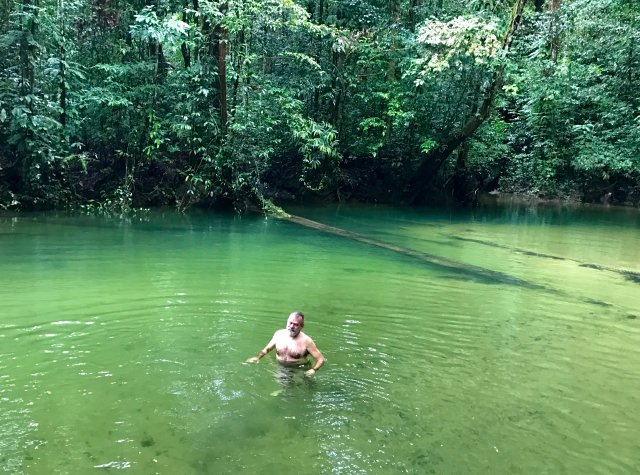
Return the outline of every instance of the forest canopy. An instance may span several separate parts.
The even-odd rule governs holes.
[[[156,0],[0,0],[0,209],[60,208],[81,206],[100,211],[125,211],[136,207],[229,204],[237,208],[306,198],[411,204],[437,201],[446,198],[472,204],[480,192],[498,191],[567,198],[589,202],[602,200],[637,205],[640,201],[640,8],[631,0]]]

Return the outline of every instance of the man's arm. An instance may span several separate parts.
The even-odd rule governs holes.
[[[276,340],[276,336],[277,332],[276,332],[269,343],[259,352],[257,356],[250,358],[245,362],[248,363],[257,363],[267,354],[272,350],[275,348]]]
[[[313,368],[305,372],[305,376],[309,377],[314,376],[317,371],[322,367],[325,362],[325,359],[321,352],[319,351],[314,342],[310,337],[307,346],[307,350],[311,355],[315,361]]]

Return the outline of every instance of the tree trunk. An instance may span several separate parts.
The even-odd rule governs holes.
[[[420,5],[420,0],[410,0],[409,19],[409,25],[410,31],[414,32],[417,24],[417,10],[419,9]]]
[[[221,22],[216,25],[214,32],[214,53],[217,63],[218,83],[217,100],[219,111],[220,125],[223,135],[226,135],[228,118],[227,107],[227,92],[226,63],[228,36],[225,26]],[[219,7],[220,12],[225,15],[228,5],[226,2],[222,2]]]
[[[65,70],[66,60],[65,35],[66,35],[65,26],[65,19],[64,0],[60,0],[60,18],[61,24],[60,55],[59,78],[60,100],[59,99],[60,113],[60,122],[63,128],[66,128],[67,116],[67,105],[66,101],[67,97],[66,68]]]
[[[451,135],[436,147],[429,151],[417,170],[411,182],[412,195],[410,199],[410,203],[414,204],[418,202],[423,198],[427,188],[435,177],[447,158],[463,143],[472,136],[488,116],[493,99],[498,88],[503,82],[498,78],[494,78],[491,88],[486,94],[485,98],[477,113],[472,116],[461,129]]]
[[[181,45],[181,51],[183,59],[184,67],[186,69],[188,69],[191,65],[191,54],[190,49],[187,44],[187,43],[183,41]],[[188,22],[188,19],[186,11],[183,14],[182,21],[186,23]]]
[[[60,98],[60,103],[59,103],[61,111],[60,114],[60,122],[63,128],[67,127],[66,126],[67,118],[67,87],[66,78],[65,63],[64,46],[62,49],[62,57],[60,63],[59,76]]]
[[[237,109],[238,90],[239,88],[240,80],[243,68],[243,63],[244,55],[246,51],[245,29],[244,27],[239,31],[237,45],[231,50],[235,52],[236,61],[233,61],[235,72],[235,78],[233,82],[232,93],[231,111],[232,119],[235,117]]]
[[[187,45],[184,41],[181,45],[181,51],[183,59],[184,68],[189,69],[191,65],[191,55],[190,50]]]
[[[344,64],[344,53],[340,52],[333,52],[332,62],[334,67],[334,76],[332,80],[332,89],[334,93],[334,99],[331,111],[330,120],[331,123],[338,131],[342,116],[343,104],[345,94],[345,90],[344,79],[342,75]]]
[[[468,158],[470,146],[468,140],[462,144],[458,153],[453,180],[453,195],[456,201],[457,202],[464,205],[472,205],[476,204],[477,198],[477,184],[473,178],[469,176],[468,163]]]
[[[321,114],[320,93],[322,88],[320,85],[316,85],[314,89],[312,104],[312,112],[315,120],[319,121]],[[321,61],[323,49],[323,42],[322,38],[317,38],[314,40],[315,46],[315,50],[314,59],[321,65]],[[325,0],[318,0],[317,11],[317,17],[316,24],[324,24],[325,10]]]
[[[200,28],[200,30],[203,34],[206,39],[206,33],[205,29],[204,22],[199,19],[200,15],[199,16],[199,0],[193,0],[192,3],[194,12],[198,12],[195,15],[195,22]],[[193,52],[194,58],[193,58],[196,63],[200,60],[200,50],[199,45],[196,45]]]
[[[428,187],[442,166],[452,153],[464,142],[471,137],[488,117],[492,103],[497,92],[502,86],[504,67],[500,67],[494,74],[492,81],[478,110],[467,121],[462,128],[454,132],[448,137],[441,141],[439,145],[428,152],[411,179],[410,184],[411,193],[409,202],[414,204],[423,199]],[[516,0],[509,28],[503,40],[502,51],[507,52],[510,48],[515,34],[522,20],[522,13],[527,0]]]
[[[626,86],[629,96],[634,99],[633,101],[634,105],[636,103],[637,95],[633,94],[634,76],[634,64],[636,60],[634,56],[635,44],[635,40],[632,36],[629,40],[629,45],[628,49],[627,62]]]
[[[29,15],[21,17],[20,24],[20,29],[21,33],[19,47],[19,53],[21,77],[20,82],[20,93],[23,97],[33,92],[34,82],[34,63],[33,59],[35,55],[35,48],[34,46],[37,24],[35,20],[36,11],[30,0],[23,0],[23,12],[29,12]]]
[[[558,12],[561,6],[561,0],[550,0],[549,6],[549,10],[551,15],[550,24],[550,58],[553,63],[557,62],[560,41]]]
[[[155,47],[156,65],[156,83],[162,83],[166,75],[166,62],[161,43],[155,43]]]
[[[223,134],[226,134],[227,124],[228,119],[227,106],[226,63],[227,47],[226,38],[219,42],[218,67],[219,93],[220,123]]]
[[[513,276],[478,266],[468,264],[403,247],[374,239],[336,227],[330,226],[298,216],[284,213],[284,215],[277,215],[278,218],[312,229],[325,233],[341,237],[403,255],[447,272],[461,275],[481,282],[513,285],[540,290],[549,290],[545,286],[520,279]]]

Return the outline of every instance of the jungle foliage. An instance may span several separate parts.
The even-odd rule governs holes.
[[[417,203],[448,197],[464,203],[473,202],[478,192],[497,190],[547,196],[566,196],[588,201],[605,199],[637,205],[640,200],[640,15],[634,0],[45,0],[0,0],[0,208],[43,208],[81,206],[94,211],[125,211],[138,207],[172,205],[182,209],[195,205],[231,204],[237,208],[303,198]]]

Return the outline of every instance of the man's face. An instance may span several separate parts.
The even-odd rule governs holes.
[[[287,321],[287,329],[289,332],[290,336],[294,337],[298,335],[303,327],[302,318],[295,316],[290,316]]]

